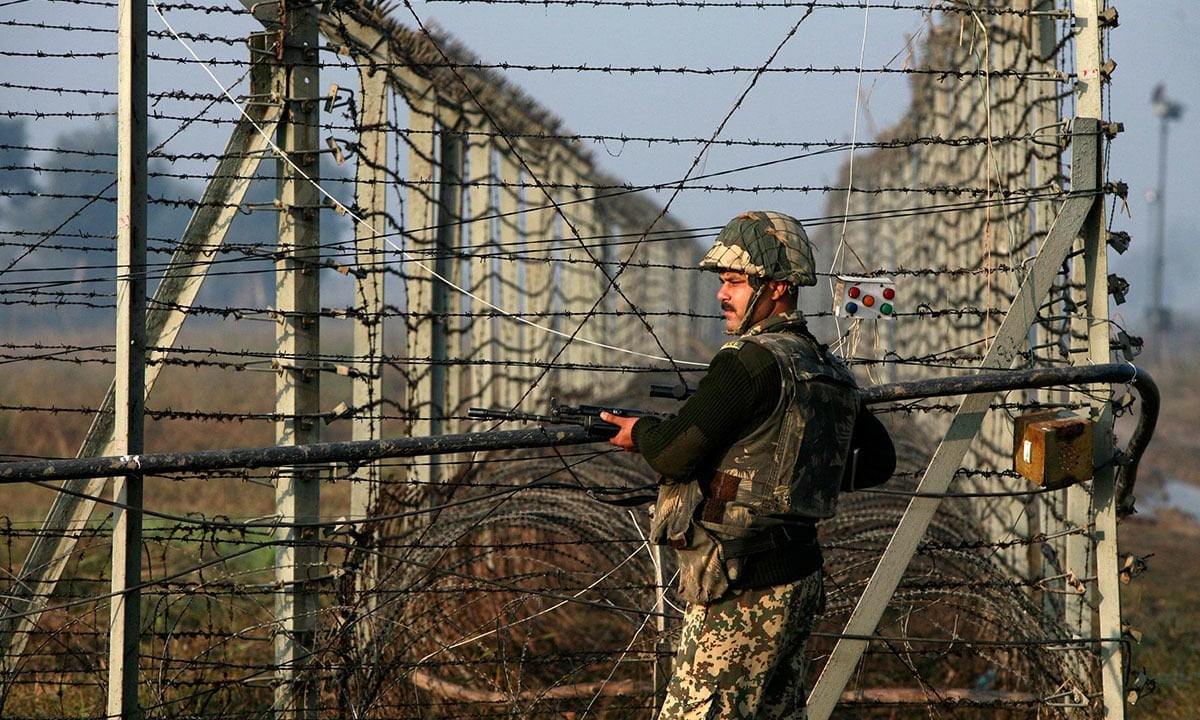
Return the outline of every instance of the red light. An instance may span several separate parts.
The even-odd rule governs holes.
[[[838,275],[834,295],[833,314],[838,317],[846,317],[861,320],[892,319],[897,313],[896,299],[898,295],[898,289],[892,279],[886,277],[846,276]]]

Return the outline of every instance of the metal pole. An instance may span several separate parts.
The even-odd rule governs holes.
[[[276,404],[282,419],[276,424],[276,443],[281,446],[317,443],[321,428],[314,418],[319,414],[320,208],[323,200],[317,185],[319,178],[319,98],[318,4],[283,0],[280,33],[285,115],[278,132],[278,143],[283,154],[278,163],[278,196],[280,206],[276,271],[276,352],[280,366],[276,381]],[[312,579],[318,560],[315,525],[320,520],[320,477],[314,468],[282,468],[276,480],[276,512],[286,523],[278,533],[275,574],[277,583],[275,653],[278,682],[275,694],[275,717],[310,718],[317,716],[318,686],[311,670],[318,597]]]
[[[354,327],[354,351],[359,370],[352,378],[352,400],[354,408],[352,440],[376,440],[382,437],[385,271],[386,267],[383,240],[387,231],[387,206],[388,86],[385,72],[362,66],[360,70],[361,105],[360,116],[360,152],[358,157],[356,199],[365,221],[356,224],[356,264],[363,274],[356,283],[356,304],[358,311]],[[377,596],[372,590],[378,582],[378,555],[370,551],[375,543],[369,530],[354,537],[363,548],[355,581],[359,602],[355,637],[359,650],[365,653],[371,645],[373,630],[371,622]],[[377,461],[357,465],[352,477],[350,518],[355,521],[366,520],[374,508],[381,481],[380,465]]]
[[[1113,414],[1107,395],[1081,392],[1077,399],[1090,405],[1095,434],[1094,457],[1096,468],[1089,495],[1087,486],[1074,486],[1068,490],[1068,515],[1080,527],[1093,529],[1090,538],[1093,548],[1070,552],[1081,536],[1068,537],[1067,569],[1094,571],[1098,580],[1087,595],[1069,596],[1068,610],[1079,609],[1077,630],[1083,638],[1098,630],[1104,717],[1108,720],[1120,720],[1125,717],[1125,704],[1117,534],[1118,500],[1114,467],[1103,460],[1111,455],[1114,445],[1112,438]],[[1082,330],[1082,342],[1073,343],[1073,363],[1083,365],[1109,362],[1111,358],[1109,311],[1108,268],[1104,196],[1099,196],[1081,231],[1083,256],[1082,271],[1086,296],[1079,318],[1073,325]],[[1108,0],[1075,0],[1077,92],[1075,125],[1088,118],[1100,122],[1105,116],[1103,92],[1112,65],[1106,57],[1106,30],[1113,16],[1104,9]],[[1099,154],[1090,164],[1072,165],[1072,188],[1082,181],[1091,189],[1103,183],[1103,138],[1098,138]],[[1067,627],[1072,627],[1073,616],[1067,618]]]
[[[1151,325],[1154,333],[1153,356],[1157,361],[1162,359],[1165,333],[1170,324],[1164,309],[1164,289],[1163,284],[1165,253],[1165,198],[1166,154],[1168,130],[1168,120],[1166,116],[1160,116],[1158,158],[1158,176],[1154,194],[1155,214],[1155,226],[1152,277],[1152,311]]]
[[[310,445],[197,451],[126,456],[97,457],[0,463],[0,485],[28,480],[47,481],[86,477],[110,477],[137,471],[145,474],[326,464],[335,462],[362,463],[388,458],[414,457],[493,450],[577,445],[607,441],[582,425],[568,425],[379,440],[321,443]],[[1122,465],[1122,491],[1130,490],[1135,480],[1138,459],[1154,431],[1159,405],[1158,388],[1149,374],[1131,365],[1115,363],[1102,365],[981,373],[974,375],[903,382],[868,387],[859,391],[865,403],[901,402],[921,398],[993,393],[1019,389],[1044,388],[1067,385],[1129,383],[1137,389],[1143,400],[1142,413],[1127,450],[1127,464]]]
[[[1152,358],[1161,363],[1166,359],[1166,336],[1171,324],[1170,312],[1165,305],[1165,225],[1167,162],[1169,122],[1182,117],[1182,105],[1169,100],[1165,93],[1165,85],[1160,83],[1156,87],[1152,96],[1152,106],[1155,113],[1160,119],[1158,156],[1157,183],[1153,195],[1155,210],[1154,257],[1153,255],[1151,326],[1154,336]]]
[[[147,112],[147,12],[145,2],[121,0],[118,6],[119,83],[118,114],[118,162],[116,367],[114,412],[115,452],[122,454],[141,454],[144,449],[144,407],[146,334]],[[108,716],[124,718],[140,717],[137,691],[140,650],[140,606],[143,476],[135,471],[115,478],[114,493],[111,588],[113,596],[110,610]]]
[[[443,107],[439,113],[440,125],[438,135],[439,145],[436,194],[433,268],[437,277],[432,280],[430,304],[430,361],[428,394],[430,434],[439,435],[445,432],[449,415],[461,405],[457,382],[451,383],[451,376],[458,377],[462,371],[460,366],[452,372],[449,366],[451,338],[451,289],[443,279],[452,281],[456,262],[455,253],[459,246],[462,229],[463,172],[465,153],[465,136],[461,127],[463,120],[456,112]],[[431,481],[438,482],[445,480],[442,469],[436,461],[430,468]]]
[[[0,463],[0,484],[30,481],[46,482],[73,478],[112,477],[134,472],[150,475],[189,471],[199,472],[236,468],[245,469],[294,466],[315,466],[338,462],[349,463],[366,463],[389,458],[421,457],[462,452],[482,452],[492,450],[565,446],[606,441],[582,426],[557,426],[509,430],[363,441],[317,443],[308,445],[280,445],[262,448],[234,448],[230,449],[13,462]]]
[[[242,200],[267,144],[259,128],[272,133],[281,111],[277,102],[265,100],[268,88],[262,56],[264,34],[251,35],[251,91],[258,99],[246,108],[252,119],[240,119],[170,262],[159,283],[146,313],[146,348],[173,346],[190,307]],[[5,683],[10,681],[12,670],[41,614],[34,598],[52,593],[78,540],[78,532],[90,517],[107,478],[82,477],[68,481],[55,499],[11,589],[0,625],[0,654],[4,659]],[[113,455],[116,385],[115,381],[108,389],[76,457]],[[144,393],[149,394],[163,365],[153,362],[156,351],[146,350],[150,363],[144,367]]]

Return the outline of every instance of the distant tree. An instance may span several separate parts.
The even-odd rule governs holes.
[[[5,170],[5,185],[0,190],[0,271],[4,279],[11,320],[38,315],[41,304],[23,308],[16,296],[38,293],[43,304],[48,295],[66,298],[55,322],[61,325],[102,322],[94,313],[110,314],[111,295],[115,286],[117,133],[114,121],[59,135],[51,144],[55,153],[30,151],[24,121],[0,121],[0,164]],[[217,307],[241,303],[265,305],[273,291],[269,254],[274,246],[276,216],[270,211],[238,216],[225,240],[232,247],[219,256],[220,263],[206,280],[199,304]],[[204,185],[170,176],[171,166],[161,159],[150,158],[148,222],[152,293],[155,274],[165,266],[184,232]],[[266,178],[252,186],[250,202],[269,204],[274,192],[274,182]],[[247,256],[240,248],[261,247]],[[274,170],[268,162],[263,169]]]
[[[18,119],[0,119],[0,170],[4,173],[5,179],[0,198],[0,217],[11,200],[19,197],[33,189],[33,176],[29,169],[28,133],[25,121]]]

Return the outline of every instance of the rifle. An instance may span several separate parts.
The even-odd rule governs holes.
[[[468,409],[468,418],[476,420],[492,420],[533,422],[551,425],[573,425],[582,427],[592,436],[599,440],[610,439],[618,431],[618,427],[599,418],[601,412],[607,412],[614,415],[630,417],[662,416],[658,413],[639,409],[594,405],[578,405],[574,406],[552,402],[552,406],[549,414],[539,414],[510,410],[503,410],[473,407]]]
[[[883,424],[860,403],[852,440],[851,460],[846,465],[842,485],[843,490],[849,491],[877,486],[887,481],[895,471],[896,458],[891,438]],[[607,412],[626,417],[663,416],[659,413],[637,409],[592,405],[571,406],[552,402],[550,414],[539,414],[510,410],[472,408],[468,409],[468,418],[476,420],[518,421],[541,423],[545,425],[571,425],[583,427],[589,436],[598,440],[607,440],[616,434],[617,426],[599,419],[600,412]],[[653,386],[650,394],[655,397],[674,397],[682,399],[692,394],[679,386]]]

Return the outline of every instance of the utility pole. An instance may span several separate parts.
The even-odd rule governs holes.
[[[1169,123],[1182,117],[1183,106],[1166,97],[1165,84],[1160,83],[1155,87],[1152,97],[1152,108],[1160,120],[1159,133],[1158,173],[1156,186],[1149,199],[1155,204],[1155,244],[1152,283],[1151,329],[1154,334],[1151,357],[1161,364],[1166,358],[1166,334],[1170,329],[1171,321],[1169,309],[1165,305],[1165,284],[1164,279],[1165,257],[1165,199],[1168,135]]]

